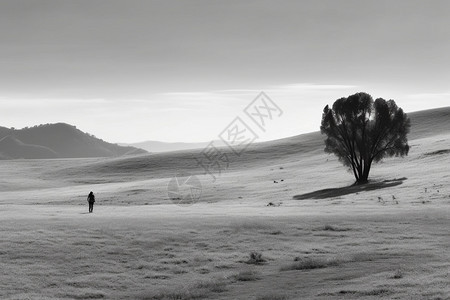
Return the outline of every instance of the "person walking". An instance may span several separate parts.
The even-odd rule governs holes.
[[[89,213],[92,213],[93,212],[93,208],[95,200],[95,196],[92,191],[88,194],[87,200],[89,204]]]

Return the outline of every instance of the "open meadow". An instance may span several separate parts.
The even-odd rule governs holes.
[[[254,145],[238,157],[229,152],[230,162],[228,169],[215,181],[208,175],[203,175],[194,159],[201,150],[186,151],[107,159],[25,160],[0,161],[0,299],[259,299],[450,299],[450,209],[450,108],[413,114],[409,142],[411,149],[408,157],[388,159],[372,168],[370,183],[364,186],[351,186],[354,179],[334,157],[323,152],[323,138],[316,133]],[[186,172],[198,175],[203,187],[201,200],[189,206],[175,205],[167,196],[167,185],[173,176]],[[93,214],[88,214],[86,196],[91,189],[97,198]]]

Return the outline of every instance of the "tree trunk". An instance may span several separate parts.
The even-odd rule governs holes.
[[[368,177],[359,177],[355,183],[355,185],[360,185],[368,183]]]
[[[355,174],[355,176],[356,180],[355,185],[359,185],[368,183],[368,179],[371,166],[369,163],[364,162],[364,164],[362,164],[361,168],[357,169],[357,174]]]

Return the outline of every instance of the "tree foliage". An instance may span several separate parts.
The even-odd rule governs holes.
[[[367,183],[372,163],[381,161],[384,157],[403,156],[408,155],[409,149],[407,138],[410,126],[410,121],[406,114],[396,104],[394,100],[386,100],[379,98],[375,100],[367,93],[356,93],[356,94],[336,100],[331,109],[328,105],[324,108],[321,126],[321,133],[326,134],[325,151],[329,153],[334,153],[344,165],[349,167],[356,179],[357,184]]]

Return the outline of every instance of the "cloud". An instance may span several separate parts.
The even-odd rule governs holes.
[[[169,92],[165,93],[160,93],[157,95],[172,97],[170,96],[179,97],[198,97],[209,96],[210,94],[210,92]]]
[[[354,89],[358,87],[357,85],[327,84],[301,83],[295,83],[293,84],[289,84],[270,86],[260,89],[229,89],[205,91],[183,92],[170,92],[157,94],[160,96],[175,98],[194,99],[206,99],[215,100],[235,98],[241,96],[254,95],[255,97],[262,91],[269,93],[284,93],[317,92],[326,91],[345,90]]]
[[[408,98],[419,99],[439,98],[443,98],[446,97],[446,98],[450,97],[450,92],[443,92],[439,93],[423,93],[411,94],[407,96]]]
[[[0,99],[2,109],[9,108],[13,108],[18,107],[22,108],[45,107],[62,107],[75,106],[73,107],[82,106],[88,106],[90,105],[94,106],[101,105],[106,105],[112,102],[109,100],[99,98],[85,99],[71,99],[37,98],[25,98],[21,99],[13,98],[6,98],[4,97]]]
[[[349,85],[329,84],[325,84],[303,83],[293,83],[295,84],[290,84],[275,86],[274,89],[277,90],[281,89],[282,90],[303,90],[308,91],[312,90],[316,91],[327,90],[332,90],[353,89],[359,87],[355,85]]]

